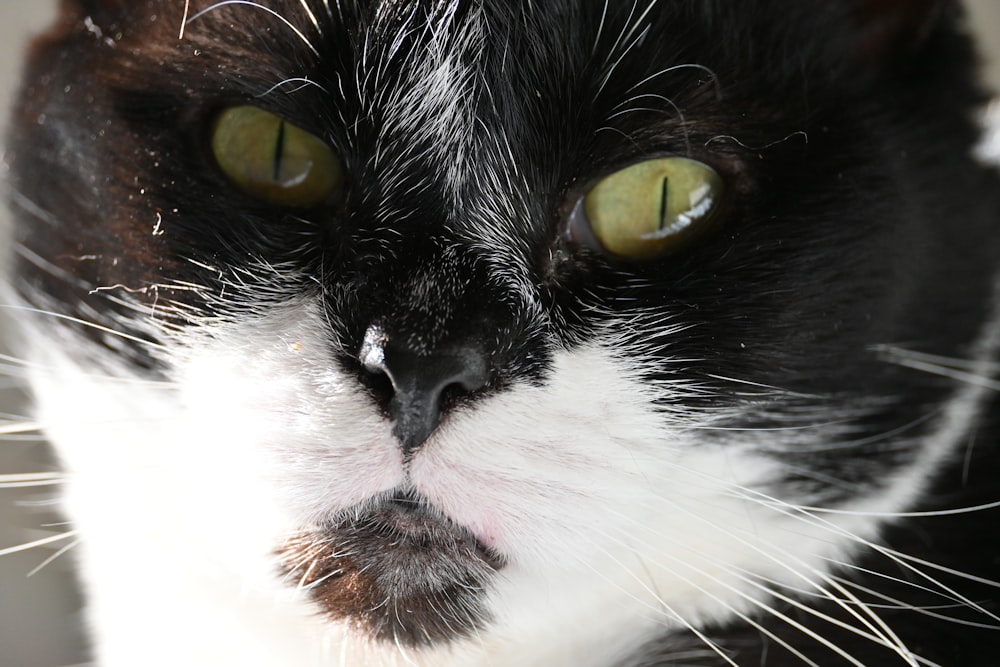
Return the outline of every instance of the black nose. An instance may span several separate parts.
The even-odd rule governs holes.
[[[394,432],[405,454],[410,454],[423,444],[440,422],[443,396],[447,393],[469,393],[485,387],[488,377],[486,358],[480,351],[467,347],[452,347],[429,351],[417,350],[390,340],[378,328],[372,327],[367,333],[360,357],[366,372],[385,375],[391,383],[393,394],[388,405],[389,412],[394,421]]]

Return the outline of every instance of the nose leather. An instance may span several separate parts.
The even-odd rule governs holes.
[[[429,352],[418,351],[390,342],[379,341],[377,350],[370,345],[362,354],[363,365],[368,372],[384,374],[391,383],[393,394],[388,406],[389,413],[394,422],[393,431],[405,454],[410,455],[423,444],[440,423],[442,411],[442,397],[447,390],[469,393],[482,388],[487,383],[487,365],[484,355],[479,351],[469,347],[446,348]]]

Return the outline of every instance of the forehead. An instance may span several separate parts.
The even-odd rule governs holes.
[[[192,9],[185,23],[185,40],[201,49],[201,64],[214,65],[229,78],[223,85],[242,86],[244,94],[277,100],[283,96],[324,91],[346,124],[377,125],[380,137],[389,133],[433,148],[453,145],[456,131],[470,137],[485,127],[515,126],[533,139],[569,134],[576,138],[603,130],[666,125],[679,121],[683,106],[718,89],[717,60],[707,24],[684,3],[667,0],[649,2],[555,1],[545,3],[496,1],[464,2],[449,1],[348,3],[325,0],[271,3],[223,2]],[[631,124],[633,106],[654,113]]]
[[[689,2],[677,0],[624,0],[553,0],[549,2],[481,0],[475,1],[444,0],[359,2],[335,0],[293,0],[262,2],[228,0],[185,4],[183,16],[173,16],[167,23],[180,23],[181,39],[206,47],[225,43],[229,56],[256,54],[255,67],[283,59],[306,70],[312,65],[330,70],[351,69],[358,73],[359,85],[375,85],[398,73],[422,74],[443,62],[459,64],[495,81],[554,80],[576,70],[608,79],[610,74],[629,75],[618,66],[643,64],[652,72],[675,59],[692,55],[691,46],[705,48],[714,42],[705,38],[713,28],[705,22],[714,12],[692,11]],[[168,13],[176,14],[179,3],[172,3]]]

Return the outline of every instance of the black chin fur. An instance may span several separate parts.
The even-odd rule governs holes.
[[[325,526],[292,538],[280,551],[287,582],[304,586],[314,603],[331,619],[350,624],[373,639],[412,647],[452,641],[470,635],[491,620],[483,602],[496,571],[503,567],[503,560],[479,544],[473,535],[412,494],[394,494],[341,514]]]

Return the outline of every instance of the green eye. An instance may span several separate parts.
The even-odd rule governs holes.
[[[309,208],[323,203],[340,185],[342,178],[342,168],[339,158],[329,146],[318,138],[275,115],[254,106],[240,106],[227,109],[217,117],[212,136],[212,149],[219,167],[234,184],[251,196],[272,204],[302,208]]]
[[[595,185],[577,204],[570,221],[571,234],[593,240],[604,251],[624,259],[637,260],[653,259],[678,247],[704,230],[712,220],[721,200],[724,187],[721,177],[710,167],[694,160],[678,157],[667,157],[643,161],[609,175]]]

